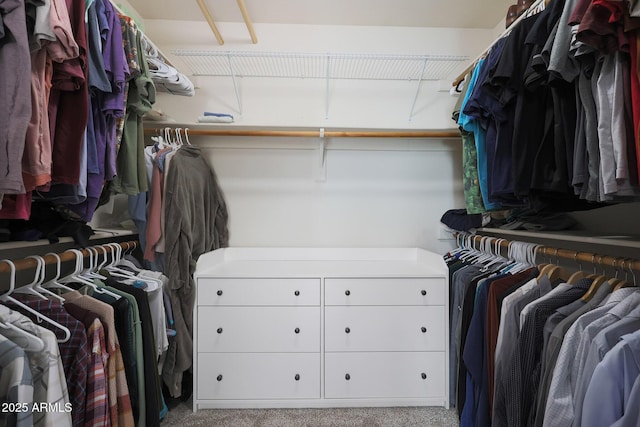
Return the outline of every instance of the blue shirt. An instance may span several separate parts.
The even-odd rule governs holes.
[[[462,104],[458,123],[464,130],[474,133],[478,162],[478,172],[482,197],[486,210],[492,210],[499,209],[500,205],[496,203],[491,203],[489,199],[488,184],[488,168],[486,146],[486,130],[478,119],[467,114],[465,111],[466,106],[473,93],[476,89],[476,84],[479,83],[479,76],[485,62],[485,58],[481,58],[474,69],[469,83],[470,87]]]
[[[589,427],[609,426],[624,416],[626,402],[630,402],[629,398],[640,373],[640,330],[633,333],[622,336],[620,340],[605,356],[602,361],[596,368],[586,393],[582,413],[582,426]],[[637,399],[631,404],[637,407],[638,403]]]

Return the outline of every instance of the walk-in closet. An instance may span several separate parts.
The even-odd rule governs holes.
[[[411,426],[518,427],[595,426],[640,427],[640,76],[640,3],[636,0],[393,0],[195,0],[0,0],[0,279],[0,425],[5,426]]]

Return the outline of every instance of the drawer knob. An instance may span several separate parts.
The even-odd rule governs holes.
[[[295,378],[296,381],[299,381],[300,379],[300,375],[298,374],[296,374],[294,378]]]
[[[421,329],[422,333],[426,333],[427,332],[427,328],[425,327],[421,327]]]
[[[349,296],[350,294],[350,290],[346,290],[345,293],[346,296]]]
[[[300,295],[300,291],[298,290],[297,289],[294,293],[295,296],[299,296]]]
[[[427,292],[426,290],[421,290],[421,295],[426,296]]]
[[[223,292],[222,290],[218,290],[217,293],[218,296],[220,296],[224,293]]]
[[[218,382],[222,381],[223,377],[221,374],[219,375],[218,375],[216,379],[217,379]]]
[[[427,378],[427,374],[425,373],[421,373],[421,377],[423,380]]]
[[[349,376],[351,375],[347,373],[345,376],[345,380],[349,381],[351,377]]]
[[[217,331],[218,334],[220,334],[224,331],[223,330],[222,328],[218,328]]]
[[[349,334],[350,332],[350,328],[348,327],[345,328],[345,333]]]
[[[301,333],[300,332],[300,329],[299,328],[295,328],[294,332],[297,334]]]

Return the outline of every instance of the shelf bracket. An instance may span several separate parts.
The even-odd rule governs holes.
[[[326,148],[325,129],[320,127],[319,145],[316,151],[316,163],[314,176],[316,182],[326,182],[327,175],[326,152]]]
[[[232,79],[234,90],[237,102],[238,107],[238,111],[241,117],[243,113],[241,101],[237,84],[234,70],[230,52],[227,53],[228,64],[230,72],[230,75]]]
[[[409,114],[408,121],[411,122],[419,93],[423,76],[424,75],[427,64],[428,59],[426,56],[423,60],[423,63],[421,71],[419,76],[418,77],[416,91],[411,107]]]
[[[326,57],[326,76],[325,99],[325,120],[328,120],[329,116],[329,94],[330,88],[331,72],[330,74],[331,66],[331,58],[328,54]]]

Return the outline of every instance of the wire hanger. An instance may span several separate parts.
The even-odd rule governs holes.
[[[21,308],[35,316],[35,318],[41,321],[44,321],[56,327],[64,333],[64,338],[58,338],[58,342],[61,343],[67,342],[71,337],[71,333],[69,329],[63,325],[46,316],[14,298],[10,294],[15,290],[15,275],[16,271],[15,264],[10,260],[5,259],[0,261],[8,264],[11,270],[10,287],[8,291],[4,294],[0,295],[0,301],[9,302]]]

